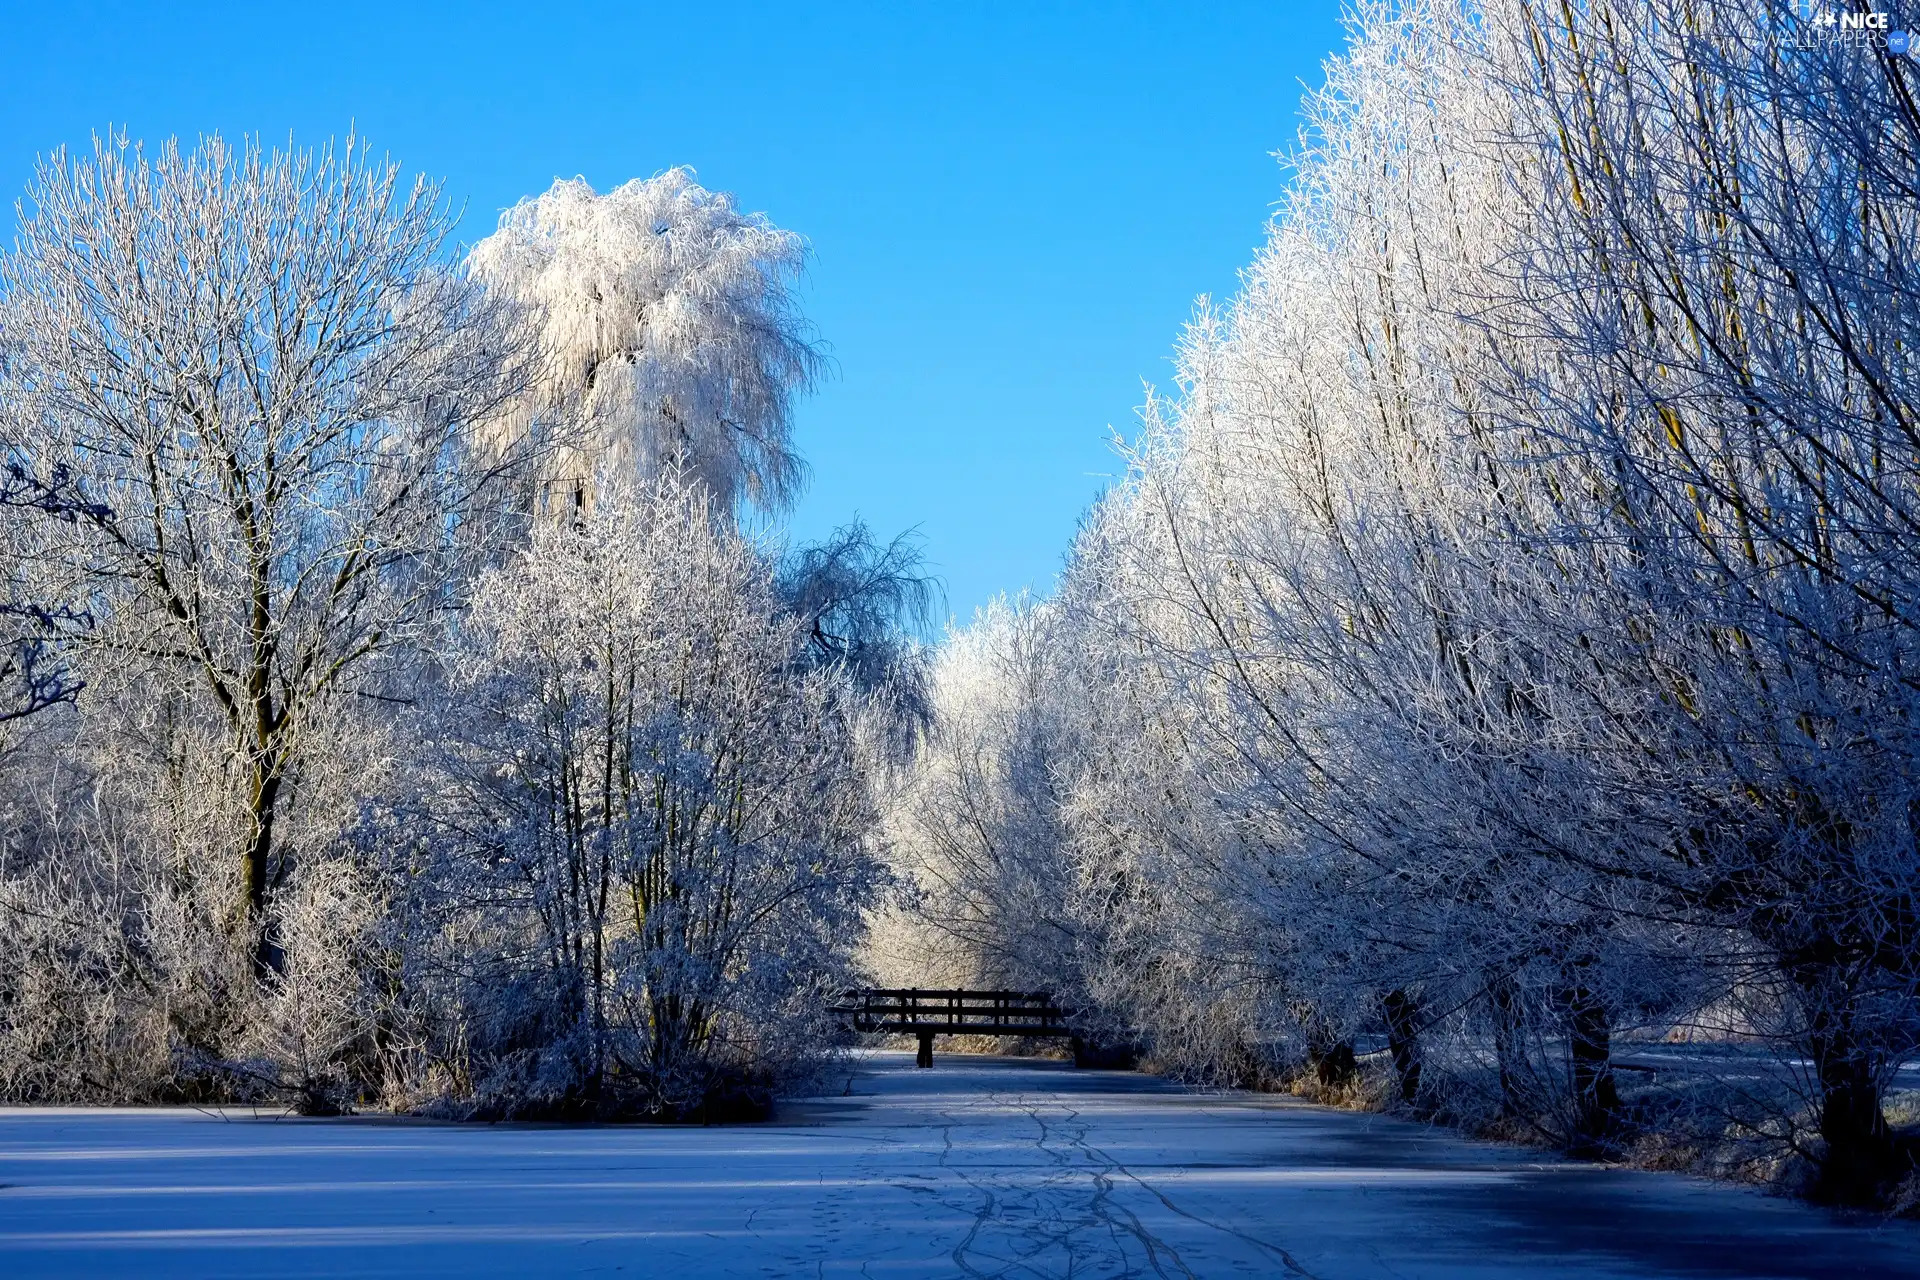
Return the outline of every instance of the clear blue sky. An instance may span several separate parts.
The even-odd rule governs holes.
[[[961,619],[998,592],[1050,587],[1079,515],[1115,470],[1109,429],[1131,435],[1143,379],[1166,384],[1170,348],[1198,293],[1229,294],[1258,242],[1285,175],[1270,154],[1295,142],[1302,89],[1341,40],[1334,0],[1082,6],[1043,4],[552,4],[68,5],[0,0],[0,185],[10,209],[38,154],[114,123],[147,140],[216,130],[312,143],[356,127],[408,166],[438,176],[467,210],[463,239],[487,234],[501,208],[563,176],[582,175],[600,189],[682,163],[813,244],[807,311],[832,350],[836,372],[801,412],[798,437],[814,478],[791,520],[796,536],[816,536],[858,512],[884,534],[918,525]]]

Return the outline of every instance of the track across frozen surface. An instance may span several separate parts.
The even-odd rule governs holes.
[[[373,1120],[307,1121],[191,1111],[0,1110],[0,1275],[331,1276],[487,1275],[1112,1277],[1920,1276],[1920,1233],[1905,1225],[1865,1227],[1756,1193],[1675,1177],[1552,1162],[1416,1126],[1269,1098],[1188,1093],[1144,1077],[1017,1060],[940,1055],[932,1071],[915,1071],[906,1053],[864,1058],[843,1096],[790,1105],[777,1123],[725,1128],[449,1126]]]

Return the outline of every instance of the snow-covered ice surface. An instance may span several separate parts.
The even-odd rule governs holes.
[[[934,1071],[914,1071],[909,1054],[867,1057],[845,1096],[791,1104],[776,1123],[728,1128],[460,1126],[381,1120],[308,1121],[183,1111],[0,1110],[0,1275],[323,1276],[827,1276],[1112,1277],[1920,1276],[1920,1231],[1902,1224],[1861,1225],[1753,1192],[1688,1179],[1548,1161],[1419,1126],[1264,1097],[1189,1093],[1148,1078],[1023,1060],[938,1056]]]

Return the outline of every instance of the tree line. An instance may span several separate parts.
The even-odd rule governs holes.
[[[372,1103],[461,1116],[677,1116],[749,1113],[817,1065],[830,1041],[821,996],[851,982],[861,915],[888,879],[873,838],[875,770],[915,718],[917,653],[908,635],[932,600],[911,539],[882,545],[860,524],[787,554],[742,519],[783,509],[805,476],[791,438],[792,407],[822,366],[793,291],[805,244],[678,169],[601,194],[570,180],[507,211],[496,232],[465,248],[440,190],[353,142],[313,152],[207,140],[153,152],[112,134],[41,163],[0,271],[0,422],[9,456],[0,509],[8,598],[4,853],[0,853],[0,1098],[21,1101],[284,1101],[319,1114]]]
[[[1196,1078],[1281,1083],[1585,1153],[1781,1181],[1828,1200],[1909,1204],[1916,1184],[1906,1096],[1891,1091],[1920,1031],[1920,681],[1920,415],[1917,411],[1920,66],[1880,44],[1818,39],[1786,3],[1408,0],[1362,5],[1309,110],[1284,204],[1232,301],[1201,306],[1179,345],[1177,388],[1150,401],[1123,480],[1085,518],[1054,596],[996,604],[937,655],[931,732],[886,814],[905,877],[955,976],[1055,988],[1108,1035]]]

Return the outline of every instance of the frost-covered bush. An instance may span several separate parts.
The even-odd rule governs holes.
[[[452,1049],[469,1096],[452,1101],[491,1114],[687,1114],[743,1085],[760,1096],[831,1044],[826,998],[849,982],[852,944],[879,877],[867,843],[871,807],[856,761],[852,691],[839,671],[805,661],[805,620],[780,608],[769,558],[723,519],[707,489],[670,474],[637,489],[603,476],[596,502],[575,521],[537,527],[527,549],[477,583],[454,656],[439,735],[438,779],[412,821],[431,834],[430,889],[440,921],[427,945],[440,973],[435,998],[450,1002]]]
[[[276,968],[261,977],[252,941],[234,929],[237,868],[223,854],[242,819],[224,809],[225,789],[194,766],[221,760],[200,737],[148,706],[115,705],[110,681],[90,684],[101,704],[38,722],[7,763],[9,799],[0,899],[0,1097],[21,1101],[133,1102],[253,1100],[332,1111],[367,1094],[365,941],[377,901],[363,895],[352,867],[339,859],[337,814],[352,811],[351,791],[331,790],[325,771],[308,772],[301,803],[288,805],[286,835],[318,853],[285,873],[268,931]],[[379,782],[378,758],[369,752],[353,776],[357,786]]]

